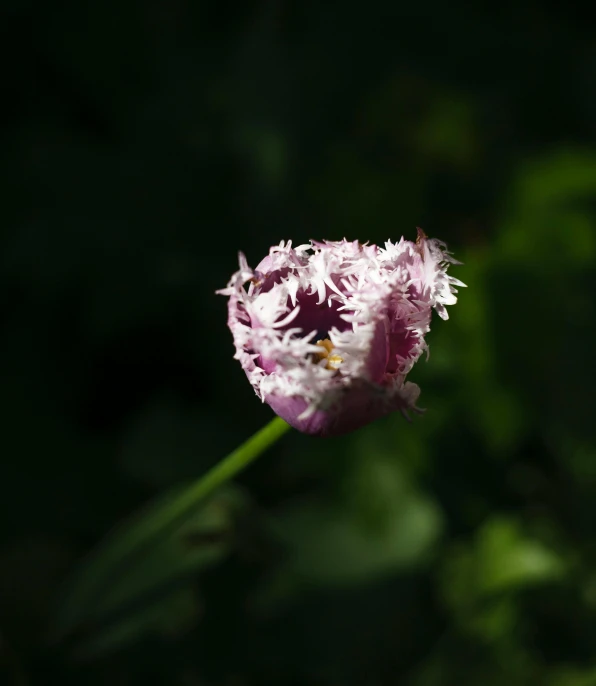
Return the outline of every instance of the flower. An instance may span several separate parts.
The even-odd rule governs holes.
[[[384,247],[345,240],[316,242],[292,248],[291,241],[274,246],[254,271],[249,267],[243,253],[239,255],[240,267],[220,294],[228,296],[228,324],[234,339],[236,355],[258,396],[289,424],[303,432],[316,435],[337,435],[353,430],[398,409],[407,417],[407,410],[421,411],[415,406],[420,392],[418,385],[406,381],[406,376],[423,352],[429,350],[424,338],[430,327],[433,307],[442,319],[449,318],[445,306],[456,303],[455,286],[466,285],[446,273],[449,263],[458,264],[447,251],[444,243],[427,237],[419,228],[416,243],[403,239],[396,243],[387,240]]]

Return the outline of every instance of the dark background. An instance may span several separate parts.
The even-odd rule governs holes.
[[[215,686],[477,686],[591,686],[596,684],[596,456],[594,335],[596,327],[596,26],[588,14],[561,3],[430,3],[284,1],[100,0],[49,2],[2,2],[0,35],[2,73],[0,294],[2,317],[0,344],[0,684]],[[443,240],[465,265],[451,271],[468,285],[445,323],[434,317],[429,362],[420,361],[409,378],[420,385],[426,414],[409,424],[396,414],[345,438],[321,440],[290,433],[199,514],[184,551],[188,574],[181,581],[172,557],[161,550],[112,583],[111,622],[93,621],[107,598],[80,605],[78,624],[70,636],[58,638],[54,629],[76,565],[117,522],[157,495],[198,476],[268,421],[272,412],[258,401],[233,356],[224,298],[214,295],[236,268],[239,249],[253,266],[281,239],[414,239],[416,226]],[[155,572],[161,580],[141,602],[125,602],[136,586]]]

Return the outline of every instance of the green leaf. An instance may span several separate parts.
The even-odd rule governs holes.
[[[277,519],[278,532],[290,555],[289,567],[293,576],[310,583],[339,586],[372,580],[421,562],[432,548],[440,533],[442,525],[441,514],[434,502],[416,491],[405,479],[395,459],[373,454],[364,459],[359,453],[342,487],[343,500],[334,504],[311,502],[295,506],[280,514]]]
[[[167,593],[157,601],[146,604],[136,612],[98,632],[82,643],[77,649],[75,655],[79,659],[90,659],[117,649],[132,641],[144,636],[174,637],[193,625],[199,613],[199,604],[196,591],[189,585]]]
[[[552,668],[549,671],[548,686],[596,686],[596,668],[592,667],[582,669],[569,665]]]
[[[524,536],[514,520],[496,519],[487,523],[480,532],[477,545],[478,581],[480,593],[490,593],[534,585],[558,578],[563,571],[563,564],[558,555],[539,541]]]
[[[151,612],[145,606],[161,594],[170,594],[173,585],[222,559],[230,549],[232,534],[233,517],[243,501],[238,492],[229,488],[219,492],[203,503],[181,523],[168,531],[166,535],[154,539],[152,545],[138,547],[138,542],[143,539],[149,527],[157,527],[162,517],[169,516],[170,506],[176,501],[181,489],[170,492],[114,533],[77,573],[67,588],[55,620],[53,631],[55,637],[59,638],[82,626],[93,631],[97,626],[121,619],[129,614]],[[121,625],[120,631],[131,632],[131,628],[147,621],[141,615]],[[129,557],[121,557],[118,551],[128,548],[137,553]]]
[[[215,492],[261,454],[291,428],[286,422],[276,417],[201,477],[187,487],[165,495],[129,521],[107,538],[89,560],[75,575],[62,601],[51,633],[56,641],[63,638],[81,625],[96,625],[109,619],[111,615],[124,613],[144,596],[155,593],[157,589],[220,559],[227,551],[233,513],[242,500],[236,491]]]
[[[286,513],[282,521],[283,537],[291,554],[291,564],[294,574],[304,580],[324,585],[350,585],[377,578],[418,562],[435,542],[440,528],[440,516],[433,504],[429,501],[420,497],[411,497],[400,513],[394,513],[381,529],[375,530],[345,511],[339,511],[321,504],[297,509]]]
[[[443,569],[443,593],[448,604],[458,613],[474,613],[485,607],[485,602],[500,595],[560,579],[565,571],[565,564],[559,555],[540,541],[525,535],[518,523],[512,519],[497,517],[490,520],[478,531],[472,544],[458,544],[453,547]]]

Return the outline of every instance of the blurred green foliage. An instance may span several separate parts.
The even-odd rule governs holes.
[[[596,685],[596,397],[596,369],[591,356],[596,332],[596,52],[593,19],[546,2],[474,8],[438,2],[404,8],[384,0],[356,3],[105,1],[46,3],[18,0],[0,9],[5,88],[0,276],[2,302],[0,512],[0,684],[103,684],[365,686],[587,686]],[[199,512],[187,545],[179,546],[182,531],[98,596],[77,606],[77,630],[60,642],[53,633],[72,572],[113,527],[153,497],[196,477],[269,420],[271,411],[257,401],[233,357],[224,300],[214,295],[236,267],[236,252],[243,249],[253,265],[280,239],[349,238],[375,242],[414,236],[416,226],[445,241],[464,265],[452,270],[467,286],[446,322],[434,321],[430,358],[411,372],[427,412],[409,424],[400,416],[388,417],[349,437],[321,441],[292,433],[236,481],[231,499],[225,492]],[[151,587],[143,602],[127,603],[130,595]]]

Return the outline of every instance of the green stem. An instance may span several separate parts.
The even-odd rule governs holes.
[[[226,457],[213,466],[209,471],[179,495],[172,503],[166,518],[161,520],[163,525],[166,519],[173,522],[184,516],[213,491],[239,473],[255,460],[258,456],[279,439],[291,427],[279,417],[275,417],[262,429]]]
[[[190,485],[174,495],[168,494],[164,498],[153,503],[110,533],[78,571],[70,585],[66,595],[62,600],[54,630],[54,638],[58,640],[74,629],[87,608],[93,607],[96,615],[101,614],[100,599],[114,583],[134,567],[146,552],[173,533],[192,516],[201,503],[218,488],[242,471],[286,432],[291,427],[277,416],[267,425]]]

